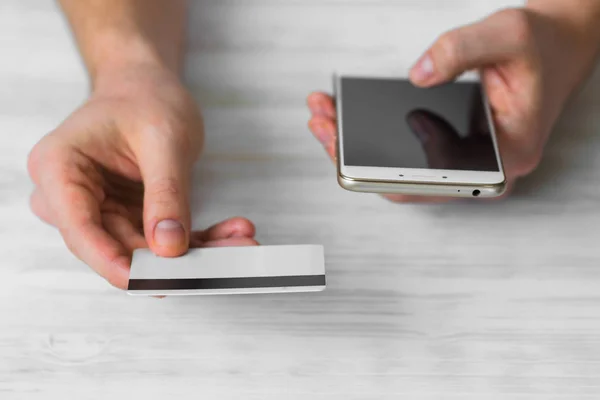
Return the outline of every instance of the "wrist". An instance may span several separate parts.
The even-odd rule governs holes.
[[[97,36],[93,53],[88,54],[87,61],[92,88],[95,92],[114,85],[114,80],[135,80],[137,74],[141,78],[147,75],[147,71],[160,71],[171,74],[176,77],[179,71],[179,63],[175,60],[164,57],[154,45],[138,35],[107,31]]]

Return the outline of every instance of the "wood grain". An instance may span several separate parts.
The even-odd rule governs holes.
[[[28,210],[30,186],[24,164],[29,149],[86,98],[86,78],[65,25],[53,3],[30,0],[3,0],[0,5],[0,238],[3,245],[0,277],[0,399],[44,399],[56,396],[81,399],[134,398],[273,399],[586,399],[600,396],[599,186],[600,172],[600,73],[596,75],[570,107],[557,127],[541,168],[519,186],[516,194],[503,202],[461,202],[438,206],[394,205],[374,196],[345,192],[337,186],[334,169],[308,131],[304,99],[311,90],[330,90],[330,73],[339,68],[404,75],[421,51],[444,30],[481,17],[496,8],[521,2],[491,1],[293,0],[205,0],[193,2],[186,79],[204,109],[207,128],[207,152],[195,173],[194,224],[199,227],[235,215],[247,216],[257,223],[259,239],[266,244],[321,243],[326,247],[329,288],[320,294],[151,300],[131,297],[112,289],[69,254],[57,232],[36,220]]]

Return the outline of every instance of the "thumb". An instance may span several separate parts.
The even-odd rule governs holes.
[[[423,55],[410,72],[410,79],[417,86],[431,86],[454,80],[465,72],[478,69],[488,65],[508,60],[518,54],[523,54],[526,50],[529,43],[528,39],[531,35],[528,15],[525,11],[518,9],[508,9],[496,13],[482,21],[447,32],[438,38],[428,51]]]
[[[189,240],[191,227],[190,198],[191,175],[193,163],[186,155],[186,150],[180,148],[167,140],[162,140],[167,143],[160,143],[154,138],[149,138],[142,146],[138,159],[140,170],[144,184],[144,203],[143,207],[144,235],[151,250],[160,257],[175,257],[185,254],[189,247]]]

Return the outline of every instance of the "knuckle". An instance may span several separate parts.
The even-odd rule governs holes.
[[[522,9],[511,8],[500,12],[498,16],[502,25],[507,27],[506,34],[510,35],[511,41],[521,48],[527,48],[533,43],[534,37],[532,23],[529,13]]]
[[[143,139],[151,143],[155,146],[159,146],[170,149],[177,152],[180,156],[186,159],[192,158],[194,159],[202,146],[201,139],[201,135],[188,134],[187,129],[179,124],[169,120],[168,118],[146,122],[141,130]]]
[[[43,152],[42,146],[42,142],[38,142],[32,149],[29,153],[27,157],[27,170],[30,177],[35,183],[39,183],[39,178],[40,164],[43,158],[42,154]]]
[[[154,181],[148,188],[148,194],[154,198],[161,199],[165,199],[165,200],[180,196],[182,191],[181,186],[178,180],[174,178],[161,178]]]
[[[38,142],[29,153],[27,157],[27,170],[30,177],[35,184],[40,184],[43,176],[57,171],[57,170],[64,162],[65,158],[65,154],[62,148],[58,145],[52,142],[48,136]]]
[[[34,147],[29,153],[27,157],[27,170],[30,177],[33,178],[37,175],[37,147]],[[34,181],[36,180],[35,178]]]
[[[41,219],[43,214],[38,192],[36,191],[35,191],[30,195],[29,200],[29,205],[30,209],[34,215]]]

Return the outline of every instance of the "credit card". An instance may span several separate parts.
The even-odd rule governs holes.
[[[270,246],[226,247],[190,249],[187,254],[179,257],[167,258],[157,256],[148,249],[134,250],[127,293],[132,295],[155,296],[236,294],[307,292],[323,291],[326,285],[324,254],[323,245],[279,245]]]

